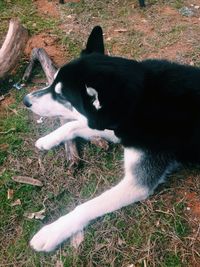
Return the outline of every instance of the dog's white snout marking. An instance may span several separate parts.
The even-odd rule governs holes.
[[[58,83],[57,83],[55,87],[55,91],[57,94],[61,94],[62,87],[62,83],[60,82]]]

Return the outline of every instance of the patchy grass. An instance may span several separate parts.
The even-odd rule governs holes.
[[[69,241],[65,242],[57,251],[47,254],[34,252],[29,248],[28,243],[33,234],[45,224],[72,210],[76,205],[99,194],[118,182],[123,175],[122,167],[123,149],[117,145],[111,145],[107,152],[91,144],[81,143],[81,161],[78,167],[71,169],[65,159],[65,152],[62,146],[47,152],[40,152],[35,149],[34,142],[43,135],[58,127],[58,122],[47,119],[40,126],[36,123],[35,116],[26,111],[21,104],[23,96],[31,87],[20,91],[10,90],[10,97],[0,104],[0,245],[0,266],[26,266],[30,267],[55,266],[57,261],[61,261],[64,267],[92,266],[177,267],[200,267],[199,211],[191,207],[193,203],[196,207],[200,206],[199,200],[189,199],[190,193],[200,196],[199,169],[192,167],[175,174],[170,178],[167,184],[160,186],[153,196],[147,200],[130,206],[96,220],[86,228],[84,241],[77,250],[69,247]],[[192,18],[182,17],[177,10],[183,6],[190,6],[190,1],[179,0],[173,1],[150,0],[146,9],[142,10],[138,8],[138,1],[127,0],[122,3],[118,1],[92,1],[87,0],[74,3],[68,2],[60,8],[60,19],[51,18],[46,15],[39,15],[32,1],[27,0],[3,1],[0,4],[1,15],[0,36],[5,33],[9,18],[15,16],[19,17],[32,34],[44,31],[49,31],[57,36],[59,44],[65,47],[71,58],[76,57],[83,45],[92,26],[99,24],[104,27],[107,51],[112,54],[135,58],[140,60],[147,57],[162,57],[185,63],[200,64],[199,35],[199,12]],[[41,180],[44,186],[40,188],[16,183],[12,179],[13,175],[25,175]],[[13,83],[19,81],[24,69],[24,60],[15,76],[1,84],[1,93],[8,91]],[[45,219],[41,221],[25,219],[24,213],[38,211],[46,207]],[[14,189],[13,199],[7,199],[7,189]],[[21,205],[11,206],[16,199],[21,199]],[[63,26],[57,30],[58,24]]]
[[[5,33],[8,26],[8,22],[11,18],[18,17],[20,20],[30,32],[32,34],[51,29],[55,29],[58,25],[56,20],[47,16],[43,17],[38,14],[36,8],[31,0],[14,0],[10,1],[2,0],[0,2],[1,17],[0,32],[0,37]]]
[[[6,108],[7,114],[7,115],[3,117],[4,118],[0,120],[0,129],[1,133],[0,142],[0,165],[4,164],[3,163],[9,155],[13,155],[17,156],[20,150],[19,148],[23,145],[23,135],[26,135],[29,131],[30,133],[30,120],[28,119],[27,112],[26,110],[18,107],[19,105],[19,101],[21,104],[22,100],[22,95],[26,92],[20,93],[22,92],[16,92],[16,91],[12,93],[12,98],[16,100]]]

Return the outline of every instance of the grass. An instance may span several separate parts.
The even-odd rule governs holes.
[[[21,109],[18,108],[19,102],[22,102],[22,94],[21,92],[16,92],[16,91],[12,93],[12,97],[15,98],[15,102],[11,104],[7,110],[8,114],[7,116],[0,120],[0,128],[1,132],[0,143],[1,150],[0,151],[0,165],[2,165],[5,160],[6,160],[7,156],[12,154],[16,156],[17,156],[19,149],[23,143],[23,135],[31,131],[30,122],[27,115],[27,111],[24,110],[26,109],[19,108]],[[24,92],[23,92],[24,95],[26,93]]]
[[[174,0],[176,1],[171,1],[171,4],[174,8],[179,9],[184,6],[184,1],[182,0]]]
[[[77,40],[71,40],[70,37],[66,36],[63,36],[61,32],[60,34],[61,38],[60,44],[61,42],[61,45],[66,47],[67,51],[69,51],[71,56],[73,57],[71,58],[75,58],[79,56],[81,49],[81,43]]]
[[[69,241],[65,242],[57,251],[47,254],[34,252],[29,248],[28,243],[33,234],[45,224],[72,210],[77,205],[99,194],[118,182],[123,175],[122,167],[123,149],[116,145],[110,145],[108,152],[89,143],[81,143],[81,161],[78,167],[71,169],[65,159],[65,152],[62,146],[47,152],[38,152],[34,147],[34,142],[40,137],[58,126],[58,121],[47,120],[40,126],[35,121],[35,117],[24,109],[22,105],[23,95],[33,88],[29,88],[18,91],[11,89],[10,94],[11,103],[0,107],[0,241],[0,266],[25,266],[29,267],[56,266],[56,261],[61,261],[64,267],[110,266],[123,267],[131,266],[136,267],[197,267],[200,262],[199,252],[200,244],[198,235],[199,219],[198,215],[186,210],[190,202],[184,194],[191,191],[199,195],[200,189],[198,181],[199,175],[199,170],[194,168],[182,171],[173,175],[165,186],[161,186],[148,200],[130,206],[98,219],[91,223],[86,229],[84,241],[77,250],[69,247]],[[57,36],[60,44],[65,47],[72,59],[78,55],[86,36],[93,25],[100,24],[104,27],[107,48],[110,53],[140,59],[156,54],[157,58],[163,56],[163,51],[169,51],[167,57],[176,60],[176,56],[179,51],[173,51],[174,59],[170,53],[177,45],[181,44],[183,49],[181,53],[183,62],[193,61],[195,65],[200,65],[198,38],[200,28],[193,17],[194,23],[178,15],[165,13],[165,10],[175,10],[187,5],[188,1],[150,1],[148,7],[144,10],[137,9],[138,1],[126,0],[123,4],[118,1],[80,1],[76,3],[66,3],[61,9],[61,20],[39,15],[32,1],[26,0],[15,0],[11,2],[2,0],[0,4],[1,15],[0,36],[5,34],[9,18],[17,15],[32,34],[44,31],[53,33]],[[13,175],[25,175],[39,179],[45,185],[41,188],[17,183],[12,180]],[[20,81],[25,65],[25,60],[22,60],[16,74],[5,81],[1,83],[1,94],[9,90],[14,82]],[[38,211],[46,207],[45,219],[41,221],[24,218],[26,212]],[[61,24],[68,28],[65,18],[70,15],[74,15],[76,19],[73,25],[71,34],[65,35],[62,30],[56,28]],[[7,199],[7,189],[14,189],[13,199]],[[190,38],[189,42],[192,50],[185,49],[184,45],[188,44],[188,29]],[[21,199],[21,205],[12,206],[13,201]],[[124,32],[115,31],[120,28],[125,28]]]
[[[36,9],[31,0],[14,0],[10,1],[2,0],[0,2],[1,18],[0,33],[0,37],[1,36],[5,33],[8,26],[8,22],[11,18],[16,17],[18,17],[24,26],[29,30],[30,34],[32,34],[40,32],[46,30],[51,30],[56,28],[57,26],[57,21],[47,16],[43,17],[38,14]]]

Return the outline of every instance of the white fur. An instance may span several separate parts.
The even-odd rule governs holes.
[[[148,188],[139,185],[137,180],[131,172],[126,173],[126,168],[125,171],[125,175],[123,180],[118,184],[109,190],[108,190],[99,196],[84,203],[78,206],[71,212],[61,217],[54,222],[48,225],[43,227],[31,240],[30,244],[35,250],[40,251],[49,251],[53,250],[62,242],[76,233],[82,230],[90,221],[95,219],[98,217],[116,210],[122,207],[141,200],[145,199],[149,194]],[[134,158],[133,156],[132,160],[133,161],[129,160],[129,167],[133,168],[139,158]]]
[[[98,110],[102,108],[102,105],[101,107],[100,103],[98,99],[95,99],[93,103],[93,106]]]
[[[54,75],[54,80],[55,80],[59,71],[59,68]]]
[[[69,113],[69,109],[63,105],[56,101],[54,101],[50,93],[49,93],[40,97],[40,101],[37,101],[37,98],[33,98],[32,103],[31,110],[35,113],[44,116],[53,116],[58,115],[65,116],[66,112],[67,114]]]
[[[113,131],[108,130],[100,131],[89,128],[87,124],[87,119],[81,114],[73,107],[72,107],[70,103],[66,101],[65,106],[52,98],[51,93],[48,93],[38,97],[33,94],[26,95],[30,98],[32,105],[30,108],[33,112],[41,116],[62,116],[66,119],[75,120],[75,121],[67,123],[51,133],[37,140],[36,144],[35,144],[38,149],[44,150],[48,150],[55,146],[59,145],[60,143],[77,137],[81,137],[87,140],[91,140],[94,137],[98,136],[104,138],[109,141],[116,143],[120,140],[115,136]],[[55,88],[59,92],[62,87],[62,83],[58,83]],[[44,90],[48,88],[46,88],[40,90]]]
[[[143,153],[139,150],[132,148],[126,148],[124,152],[124,168],[125,166],[126,174],[129,176],[131,176],[132,170],[132,162],[137,162],[141,157]]]
[[[55,91],[57,94],[61,94],[62,87],[63,87],[61,82],[60,82],[58,83],[57,83],[55,87]]]
[[[102,106],[100,104],[98,97],[98,93],[94,88],[90,87],[87,87],[86,85],[86,90],[89,96],[93,96],[95,99],[93,102],[93,106],[98,110],[102,108]]]
[[[119,140],[115,135],[114,132],[110,130],[106,130],[102,131],[92,129],[88,127],[86,121],[82,120],[83,121],[77,120],[79,121],[75,121],[69,122],[65,124],[49,134],[37,140],[36,144],[35,145],[38,149],[43,150],[48,150],[58,145],[62,142],[73,139],[77,137],[80,137],[86,140],[90,140],[94,137],[101,137],[107,140],[118,144]]]
[[[72,119],[71,120],[75,119],[79,119],[85,117],[79,113],[74,107],[73,109],[70,103],[66,101],[65,105],[62,104],[57,101],[53,100],[51,93],[48,93],[43,95],[38,98],[31,94],[30,94],[26,96],[30,98],[30,103],[31,101],[32,105],[29,109],[35,113],[41,116],[47,117],[58,116],[62,116],[68,119]],[[45,90],[47,88],[45,88],[41,90]]]
[[[32,239],[30,243],[33,248],[38,251],[49,251],[53,250],[62,242],[68,238],[81,231],[92,220],[107,213],[109,213],[129,204],[145,199],[149,194],[148,188],[140,185],[133,173],[133,168],[143,154],[140,151],[131,149],[125,149],[125,173],[124,177],[120,183],[109,190],[108,190],[99,196],[84,203],[78,206],[71,212],[59,218],[59,219],[52,223],[43,227]],[[108,140],[116,143],[120,141],[115,135],[113,131],[109,130],[100,131],[98,130],[90,129],[87,124],[87,119],[74,109],[71,111],[66,107],[52,99],[50,93],[39,97],[41,98],[33,97],[32,100],[32,104],[31,108],[33,112],[43,116],[50,116],[61,115],[70,118],[75,118],[76,121],[69,122],[59,128],[46,136],[39,139],[36,143],[36,147],[47,150],[57,145],[61,142],[73,139],[77,137],[81,137],[89,141],[93,137],[99,136]],[[95,98],[98,102],[98,94],[95,94]],[[95,92],[89,89],[89,93],[95,93]]]
[[[91,87],[87,87],[86,85],[86,90],[88,94],[88,95],[93,96],[98,96],[98,92],[93,88]]]

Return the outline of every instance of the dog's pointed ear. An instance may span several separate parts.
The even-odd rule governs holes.
[[[94,52],[104,54],[104,48],[103,33],[102,28],[99,26],[95,26],[90,34],[87,42],[86,47],[83,51],[82,49],[81,55],[84,55],[89,54]]]

